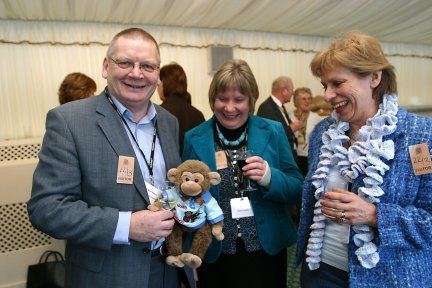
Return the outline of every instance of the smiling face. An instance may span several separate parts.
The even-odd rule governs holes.
[[[305,92],[299,92],[299,93],[295,99],[295,104],[296,108],[303,112],[307,112],[311,109],[310,108],[312,101],[312,97],[309,93]]]
[[[325,90],[325,100],[330,103],[342,121],[350,123],[350,127],[357,130],[366,123],[367,119],[371,118],[377,113],[379,104],[377,100],[373,98],[373,89],[378,86],[381,80],[381,71],[374,72],[364,77],[362,77],[341,66],[336,66],[331,69],[324,70],[321,77],[321,82]]]
[[[123,36],[118,38],[113,46],[112,52],[109,58],[105,57],[103,64],[102,76],[107,80],[109,92],[126,107],[132,111],[143,110],[147,111],[148,103],[156,88],[159,82],[159,70],[157,69],[151,73],[140,69],[138,63],[142,64],[146,63],[155,66],[159,66],[160,62],[159,53],[156,44],[147,39],[126,37]],[[132,69],[122,69],[113,61],[126,61],[136,63]]]
[[[249,97],[240,93],[236,88],[230,88],[222,92],[217,93],[215,97],[214,108],[214,112],[215,116],[222,126],[228,129],[235,129],[240,127],[245,124],[248,118],[250,107],[249,101]]]

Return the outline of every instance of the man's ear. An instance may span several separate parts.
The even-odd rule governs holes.
[[[380,70],[378,71],[372,72],[371,83],[371,88],[375,88],[379,85],[381,81],[382,71]]]
[[[102,74],[101,72],[103,78],[107,80],[108,74],[107,70],[109,65],[109,61],[107,57],[105,57],[103,61],[102,72]]]
[[[220,183],[221,182],[221,178],[219,173],[215,172],[209,172],[208,174],[210,182],[212,185],[216,185]]]
[[[175,182],[177,174],[178,174],[178,169],[176,168],[172,168],[168,170],[167,175],[168,180]]]

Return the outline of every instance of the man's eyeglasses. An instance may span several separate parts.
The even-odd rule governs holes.
[[[135,66],[137,64],[139,65],[139,69],[143,72],[145,71],[150,73],[154,72],[160,68],[159,66],[154,65],[147,63],[135,63],[130,61],[122,60],[115,60],[110,57],[108,58],[120,68],[126,70],[132,70]]]

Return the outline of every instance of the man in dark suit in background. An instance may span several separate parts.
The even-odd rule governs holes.
[[[265,118],[281,122],[283,126],[294,156],[296,159],[296,138],[294,132],[302,128],[302,123],[299,121],[291,121],[285,108],[284,104],[289,102],[293,95],[294,88],[292,79],[288,77],[284,76],[280,76],[273,81],[272,86],[272,95],[267,98],[259,107],[257,115]]]
[[[95,288],[153,287],[176,288],[180,287],[176,268],[166,265],[160,249],[165,238],[171,233],[174,224],[173,213],[167,210],[155,212],[146,210],[154,196],[156,186],[166,181],[166,171],[180,164],[178,140],[179,127],[175,117],[162,108],[149,101],[159,82],[160,53],[155,39],[143,29],[131,28],[120,32],[113,38],[103,61],[102,75],[107,81],[107,87],[100,95],[62,105],[49,111],[47,115],[45,135],[33,181],[32,196],[28,203],[29,218],[34,227],[57,239],[66,239],[66,287]]]

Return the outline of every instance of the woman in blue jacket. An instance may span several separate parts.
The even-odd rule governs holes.
[[[222,179],[220,185],[211,187],[211,194],[216,198],[224,213],[224,226],[223,231],[225,238],[221,243],[215,239],[207,252],[203,265],[198,269],[199,287],[286,287],[286,248],[296,241],[296,229],[289,212],[288,205],[299,203],[303,178],[295,162],[287,138],[280,123],[258,117],[252,115],[259,94],[256,81],[248,64],[242,60],[227,60],[214,75],[209,91],[209,102],[215,116],[186,133],[184,147],[183,160],[196,159],[203,161],[214,171],[218,171]],[[237,160],[241,151],[247,148],[254,151],[254,156],[248,158],[244,167],[240,169]],[[246,177],[250,179],[256,190],[248,192],[243,190]]]
[[[318,52],[311,63],[311,71],[320,79],[325,91],[325,100],[332,105],[334,111],[331,117],[318,124],[310,138],[309,159],[309,171],[304,184],[296,263],[303,262],[301,280],[303,288],[327,287],[431,287],[432,279],[430,264],[432,260],[432,186],[431,161],[429,153],[432,136],[432,119],[411,114],[398,107],[396,78],[393,67],[386,58],[378,41],[373,37],[359,33],[352,33],[332,43],[330,47]],[[345,186],[345,189],[330,188]]]

